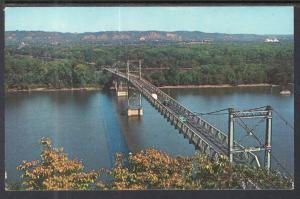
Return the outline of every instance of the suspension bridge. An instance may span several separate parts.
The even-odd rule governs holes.
[[[104,71],[111,73],[114,80],[115,88],[118,96],[128,96],[128,116],[139,116],[143,115],[143,110],[141,100],[141,96],[148,100],[168,122],[172,125],[189,140],[190,144],[194,145],[196,150],[200,150],[208,155],[217,161],[221,156],[228,156],[231,163],[241,163],[259,167],[264,166],[269,170],[271,167],[271,156],[285,170],[286,170],[280,163],[271,153],[272,121],[272,112],[274,111],[271,106],[267,106],[250,109],[242,111],[236,111],[231,108],[214,111],[206,114],[214,115],[223,114],[227,110],[228,118],[228,132],[226,133],[210,123],[203,118],[204,113],[197,113],[189,109],[149,82],[141,77],[141,61],[139,61],[139,69],[130,71],[130,62],[127,62],[127,67],[126,72],[122,72],[115,65],[111,67],[103,67]],[[237,123],[250,135],[260,142],[261,146],[244,146],[234,139],[234,124]],[[265,132],[265,141],[261,140],[255,135],[254,128],[250,128],[243,122],[242,118],[263,118],[259,121],[265,121],[266,125]],[[264,151],[264,157],[261,162],[256,152]],[[129,101],[133,97],[138,97],[136,105]],[[137,91],[134,95],[130,90]],[[285,120],[286,123],[293,127]]]

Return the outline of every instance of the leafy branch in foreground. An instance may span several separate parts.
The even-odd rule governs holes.
[[[203,154],[198,154],[192,157],[179,157],[173,158],[165,153],[152,149],[146,149],[135,154],[131,154],[126,158],[120,154],[117,154],[116,159],[116,163],[113,169],[108,172],[112,179],[111,183],[103,183],[99,186],[103,189],[115,189],[119,190],[128,189],[259,189],[292,189],[292,180],[285,177],[274,171],[269,172],[265,169],[251,167],[243,165],[231,165],[226,157],[221,157],[217,162]]]
[[[23,172],[22,179],[22,183],[23,187],[27,190],[83,190],[90,189],[99,174],[95,171],[87,172],[82,171],[84,167],[83,163],[77,160],[69,160],[66,154],[64,153],[62,148],[57,149],[52,147],[51,140],[47,138],[43,138],[40,142],[43,146],[43,150],[41,154],[41,160],[28,161],[24,161],[21,165],[16,169]]]
[[[146,149],[127,156],[117,153],[114,167],[109,170],[102,169],[98,171],[83,172],[83,163],[77,160],[69,160],[62,148],[58,149],[53,147],[50,139],[44,138],[40,140],[43,147],[41,155],[41,160],[25,161],[16,168],[23,173],[21,183],[22,189],[31,190],[85,190],[90,189],[113,190],[125,190],[129,189],[133,190],[150,189],[291,189],[293,186],[293,180],[286,177],[275,171],[268,172],[266,169],[250,167],[245,165],[234,165],[229,163],[227,157],[222,157],[216,162],[204,154],[197,154],[191,157],[179,157],[174,158],[163,152],[153,149]]]

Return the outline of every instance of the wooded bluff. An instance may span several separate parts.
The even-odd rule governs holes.
[[[101,71],[101,66],[107,66],[120,61],[120,67],[125,67],[125,64],[128,59],[143,59],[142,67],[161,68],[159,67],[169,68],[166,70],[156,70],[143,72],[143,76],[156,85],[192,85],[215,84],[230,84],[234,85],[241,84],[266,83],[284,85],[293,82],[294,77],[293,72],[294,46],[292,42],[278,43],[248,42],[232,42],[226,43],[199,44],[176,44],[172,45],[156,44],[132,45],[112,45],[92,44],[28,45],[7,45],[5,49],[5,82],[6,88],[24,89],[40,87],[51,88],[72,88],[90,86],[103,85],[109,81],[109,76]],[[189,70],[181,70],[185,68],[189,68]]]

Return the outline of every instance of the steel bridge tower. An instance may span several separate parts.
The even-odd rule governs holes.
[[[264,151],[264,166],[268,171],[271,167],[271,148],[272,126],[272,107],[270,106],[265,106],[267,107],[263,110],[259,109],[255,109],[244,111],[234,111],[234,109],[233,108],[229,108],[228,129],[228,154],[229,160],[230,162],[234,162],[234,155],[238,155],[239,153],[254,152]],[[264,118],[266,124],[265,129],[265,138],[264,142],[262,146],[246,147],[242,149],[241,148],[237,148],[234,140],[234,136],[235,122],[237,122],[237,120],[245,119],[249,119],[260,118]],[[248,135],[255,136],[253,129],[248,128],[245,124],[244,129],[246,130]]]
[[[129,84],[127,84],[128,86],[128,99],[127,97],[128,104],[127,115],[130,116],[139,116],[143,115],[142,101],[142,97],[140,92],[134,87]],[[142,64],[142,60],[128,60],[127,63],[126,71],[128,82],[130,82],[130,78],[133,76],[138,77],[140,80],[142,75],[141,68]],[[138,62],[138,66],[136,65]]]

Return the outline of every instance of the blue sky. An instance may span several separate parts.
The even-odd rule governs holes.
[[[78,32],[119,31],[132,31],[136,30],[141,31],[149,30],[172,31],[184,30],[189,31],[195,31],[227,33],[269,34],[293,34],[294,30],[293,7],[280,7],[275,7],[47,7],[9,7],[5,8],[5,30],[36,30],[66,32]]]

